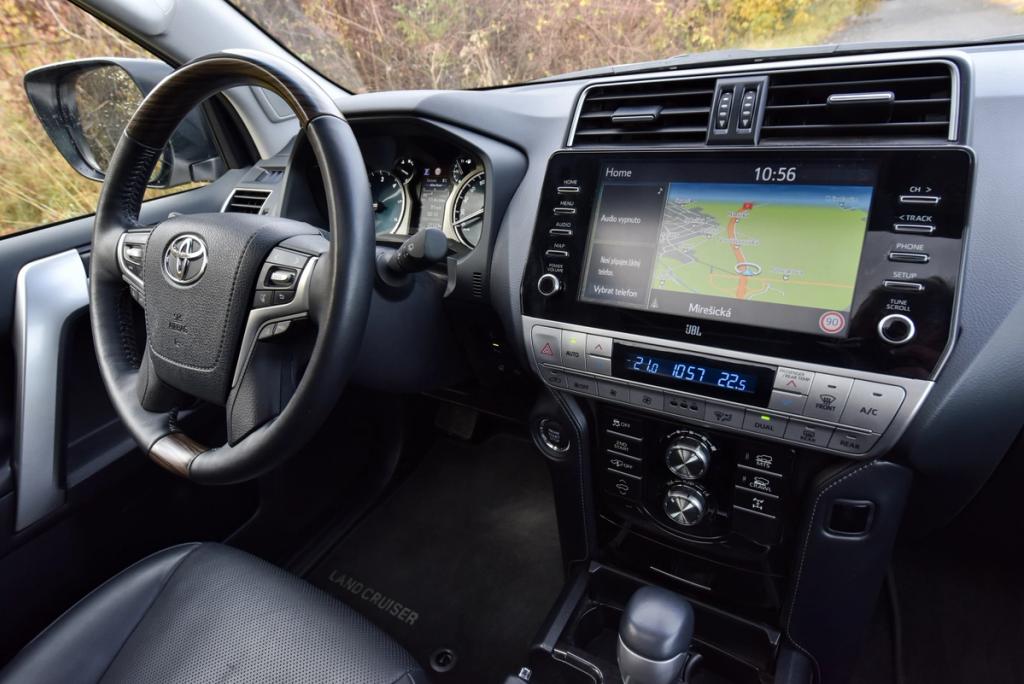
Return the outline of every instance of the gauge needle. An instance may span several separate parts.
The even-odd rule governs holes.
[[[484,212],[484,208],[471,213],[457,221],[453,222],[453,226],[460,226],[482,216]]]

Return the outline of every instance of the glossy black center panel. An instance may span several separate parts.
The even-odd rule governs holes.
[[[946,146],[938,149],[710,150],[679,152],[560,152],[551,158],[522,291],[524,314],[543,319],[834,366],[914,378],[931,378],[951,340],[972,164],[969,150]],[[684,360],[634,360],[630,365],[617,360],[617,371],[654,384],[688,382],[740,394],[757,376],[739,377],[743,370],[693,365]]]

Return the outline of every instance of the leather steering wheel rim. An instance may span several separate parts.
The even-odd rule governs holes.
[[[90,270],[91,324],[101,375],[116,410],[139,446],[149,457],[172,472],[203,483],[220,484],[248,480],[273,468],[302,444],[303,438],[319,427],[335,405],[356,360],[368,316],[374,275],[374,235],[371,197],[360,150],[353,133],[334,102],[308,75],[284,60],[262,53],[240,50],[208,55],[182,66],[154,88],[132,117],[111,159],[95,217]],[[233,443],[209,448],[186,435],[177,423],[179,405],[162,405],[152,398],[165,381],[157,371],[162,367],[198,375],[190,364],[162,357],[154,348],[157,312],[148,291],[151,287],[172,297],[190,286],[160,281],[157,269],[162,257],[151,243],[145,249],[145,281],[126,274],[121,256],[126,235],[148,235],[150,240],[176,230],[174,221],[229,237],[234,224],[252,238],[237,250],[239,264],[259,268],[278,240],[301,235],[304,245],[314,245],[299,276],[309,305],[305,315],[316,327],[316,339],[305,368],[283,410]],[[320,166],[328,201],[329,237],[305,224],[266,216],[201,214],[142,227],[138,218],[148,178],[175,128],[196,105],[225,89],[248,85],[272,90],[291,106]],[[129,282],[146,289],[147,345],[141,353],[133,344]],[[238,302],[251,300],[256,283],[232,282],[235,304],[223,305],[225,330],[233,334],[240,319],[248,327]],[[161,396],[188,396],[189,387],[177,386]],[[245,364],[236,342],[229,359]],[[232,375],[234,369],[218,368],[210,376]],[[207,275],[209,289],[220,286],[213,275]],[[215,241],[208,256],[212,263],[219,245]],[[221,330],[221,339],[245,338],[239,333],[232,337]],[[237,265],[235,275],[247,271]]]

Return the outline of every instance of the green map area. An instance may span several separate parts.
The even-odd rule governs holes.
[[[854,186],[766,186],[762,185],[674,183],[670,187],[663,217],[652,283],[651,308],[657,308],[657,290],[689,293],[821,309],[848,311],[851,305],[870,203],[871,187]]]

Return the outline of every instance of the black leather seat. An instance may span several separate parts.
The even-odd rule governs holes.
[[[246,553],[219,544],[190,544],[169,548],[140,561],[93,591],[38,636],[0,673],[0,682],[77,682],[189,682],[331,682],[335,684],[420,684],[427,681],[421,669],[404,649],[360,615],[306,582]]]

